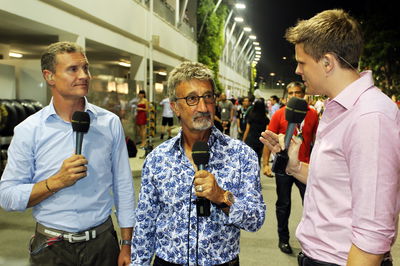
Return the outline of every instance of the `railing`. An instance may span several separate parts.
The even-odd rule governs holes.
[[[153,6],[154,10],[153,11],[162,19],[173,27],[175,27],[175,8],[170,5],[164,0],[153,0]],[[181,33],[193,40],[196,41],[196,33],[195,29],[189,22],[184,20],[177,28]],[[149,9],[149,0],[133,0],[139,3],[143,4],[144,3]]]

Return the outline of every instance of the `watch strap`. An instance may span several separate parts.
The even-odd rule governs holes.
[[[132,243],[132,241],[130,240],[120,240],[120,245],[129,245],[129,247]]]
[[[220,204],[216,204],[217,207],[223,209],[224,208],[228,208],[229,207],[226,203],[222,203]]]

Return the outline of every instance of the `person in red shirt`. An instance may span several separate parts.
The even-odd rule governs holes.
[[[278,230],[279,242],[278,246],[283,253],[291,254],[292,250],[289,241],[289,233],[288,224],[291,208],[291,193],[293,182],[298,188],[303,201],[306,186],[291,175],[283,174],[275,174],[277,198],[276,205],[276,214],[278,226]],[[303,140],[299,152],[299,160],[308,163],[310,159],[312,144],[314,140],[318,124],[318,113],[313,109],[309,107],[305,118],[301,124],[297,126],[294,134],[297,135],[301,133]],[[285,118],[285,111],[286,107],[282,107],[274,113],[267,128],[269,130],[277,134],[285,134],[288,124]],[[303,83],[299,82],[292,82],[287,85],[288,100],[293,97],[303,98],[305,95],[305,87]],[[263,173],[272,178],[272,173],[270,165],[269,166],[270,151],[265,145],[264,147],[262,159],[263,163]]]

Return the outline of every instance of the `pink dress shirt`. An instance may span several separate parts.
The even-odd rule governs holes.
[[[308,256],[318,260],[345,265],[352,243],[362,250],[374,254],[382,254],[389,251],[396,234],[396,225],[400,207],[400,112],[397,106],[373,84],[373,80],[371,71],[361,72],[361,77],[343,90],[337,97],[328,101],[317,131],[316,140],[311,156],[309,172],[304,202],[303,216],[296,232],[297,237],[301,244],[303,252]]]

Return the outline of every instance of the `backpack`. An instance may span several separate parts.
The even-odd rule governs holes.
[[[129,158],[133,158],[136,157],[137,153],[137,149],[135,144],[134,141],[132,141],[129,137],[128,135],[125,139],[126,139],[126,141],[128,153]]]

